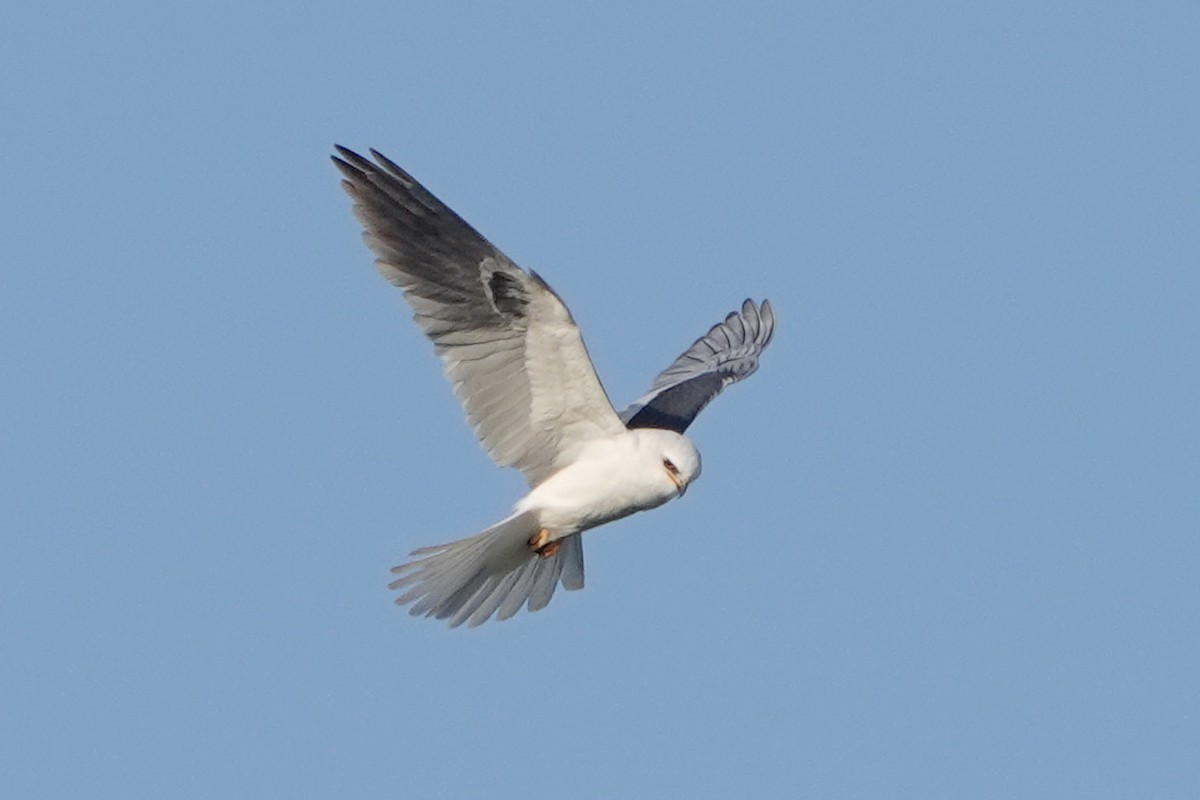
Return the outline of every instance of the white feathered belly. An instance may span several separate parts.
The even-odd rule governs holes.
[[[553,539],[559,539],[665,503],[677,494],[658,459],[647,459],[647,454],[632,447],[632,443],[623,438],[602,442],[586,449],[579,459],[553,475],[535,488],[514,507],[517,512],[537,511],[541,527],[551,532]]]

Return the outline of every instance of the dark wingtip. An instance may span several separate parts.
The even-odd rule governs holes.
[[[766,330],[766,335],[761,343],[764,348],[771,340],[773,336],[776,320],[773,308],[768,299],[764,298],[759,307],[759,312],[763,325]]]
[[[394,168],[398,166],[379,151],[373,148],[369,148],[368,151],[376,161],[385,166]]]
[[[360,162],[365,160],[354,151],[335,142],[334,147],[337,154],[330,157],[336,161],[351,162]]]
[[[360,180],[374,168],[372,164],[354,151],[340,145],[334,144],[337,155],[330,156],[335,166],[352,182]]]
[[[369,152],[378,164],[386,171],[408,183],[416,184],[418,182],[408,172],[386,156],[374,148],[370,148]]]

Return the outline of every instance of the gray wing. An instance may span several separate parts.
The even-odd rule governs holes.
[[[770,303],[766,299],[758,306],[747,298],[739,312],[730,313],[724,321],[714,326],[656,377],[649,392],[620,413],[621,420],[630,428],[661,428],[683,433],[702,409],[727,386],[751,375],[758,367],[758,358],[773,336],[775,320]]]
[[[379,272],[403,291],[418,323],[443,361],[445,373],[486,451],[498,465],[517,467],[533,486],[576,458],[579,449],[590,440],[619,434],[624,428],[604,392],[578,330],[566,306],[538,275],[521,269],[397,165],[372,149],[374,163],[341,146],[333,160],[345,178],[342,183],[364,228],[364,239],[376,255]]]

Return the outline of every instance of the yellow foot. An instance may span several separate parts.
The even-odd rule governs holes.
[[[540,529],[537,533],[528,540],[528,546],[541,557],[546,558],[552,557],[556,553],[559,548],[560,544],[559,540],[550,541],[551,533],[545,529]]]

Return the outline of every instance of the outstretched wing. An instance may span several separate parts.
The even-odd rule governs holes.
[[[601,385],[578,330],[566,306],[539,276],[521,269],[397,165],[372,149],[373,162],[341,146],[333,160],[345,177],[342,185],[354,202],[354,212],[364,226],[364,240],[376,254],[379,273],[402,290],[418,324],[434,344],[446,374],[485,450],[499,466],[516,466],[533,486],[573,460],[585,442],[618,434],[624,429]]]
[[[683,433],[702,409],[727,386],[751,375],[758,367],[759,357],[773,335],[775,320],[771,305],[766,299],[758,306],[747,298],[739,312],[730,313],[723,322],[714,326],[656,377],[649,392],[619,414],[629,428],[661,428]]]

